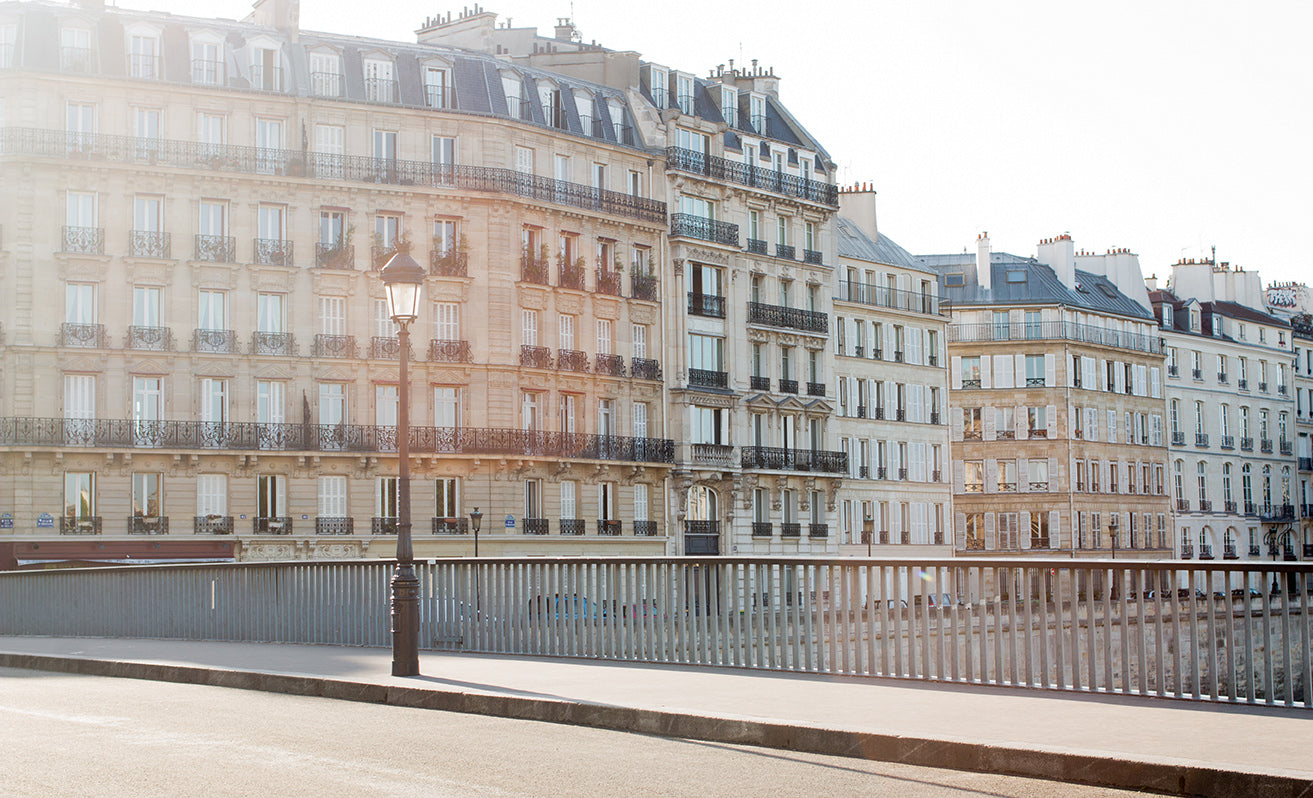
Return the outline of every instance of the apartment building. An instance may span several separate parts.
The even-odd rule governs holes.
[[[1150,297],[1166,348],[1170,481],[1175,513],[1174,549],[1179,558],[1262,560],[1270,549],[1294,552],[1295,542],[1286,534],[1294,520],[1295,463],[1293,454],[1296,419],[1291,370],[1293,342],[1288,322],[1263,311],[1258,275],[1220,262],[1187,260],[1173,265],[1168,290],[1151,290]]]
[[[1300,519],[1299,533],[1298,537],[1303,559],[1313,559],[1313,403],[1313,322],[1313,318],[1306,311],[1292,318],[1291,322],[1294,341],[1294,370],[1296,435],[1295,446],[1297,472],[1296,511]]]
[[[640,93],[465,48],[465,33],[495,20],[481,12],[428,21],[414,45],[300,31],[294,0],[261,0],[243,22],[106,8],[101,4],[9,3],[0,17],[0,177],[11,198],[0,209],[0,421],[0,559],[6,564],[61,560],[226,559],[391,556],[396,529],[399,338],[387,314],[378,269],[403,248],[428,268],[421,316],[411,327],[411,480],[416,557],[468,554],[470,510],[483,511],[484,554],[598,553],[663,554],[683,550],[666,493],[676,465],[672,435],[687,433],[689,404],[668,424],[665,380],[686,372],[665,353],[684,350],[685,282],[697,268],[672,273],[659,113]],[[828,204],[804,196],[780,225],[789,243],[807,241],[804,262],[764,255],[771,274],[796,274],[795,301],[821,301],[830,279],[815,257]],[[686,239],[677,255],[731,271],[749,268],[737,248]],[[768,209],[784,195],[744,188]],[[722,327],[746,322],[740,302]],[[722,387],[709,394],[734,404],[736,395]]]
[[[876,230],[875,193],[864,186],[840,191],[842,217],[837,220],[838,269],[834,298],[834,346],[837,413],[835,423],[841,451],[848,455],[848,478],[839,491],[839,541],[842,554],[952,556],[952,488],[949,470],[949,419],[946,341],[949,308],[940,302],[938,274],[925,268],[901,246]]]
[[[1042,241],[1034,259],[993,251],[987,233],[977,238],[976,253],[920,256],[918,261],[936,272],[952,310],[946,343],[950,365],[950,410],[955,549],[959,555],[1001,553],[1150,558],[1165,556],[1171,549],[1164,432],[1163,351],[1134,254],[1122,249],[1099,254],[1075,250],[1070,235]]]

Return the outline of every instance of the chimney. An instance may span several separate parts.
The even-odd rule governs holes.
[[[1156,274],[1152,274],[1144,279],[1146,290],[1150,292],[1157,291],[1158,289]]]
[[[1069,234],[1065,233],[1059,236],[1041,241],[1037,249],[1037,260],[1053,269],[1056,275],[1063,285],[1069,289],[1075,289],[1075,258],[1074,243]]]
[[[990,239],[987,232],[982,232],[978,237],[976,267],[977,281],[981,289],[987,291],[992,290],[992,275]]]
[[[294,42],[299,31],[299,0],[256,0],[253,5],[253,10],[246,20],[257,25],[274,28],[289,35]]]
[[[554,39],[561,41],[573,41],[576,34],[576,29],[571,18],[558,18],[555,28]]]
[[[861,231],[874,240],[878,240],[878,233],[876,211],[876,190],[868,183],[860,183],[847,188],[842,188],[839,193],[840,215],[855,223]]]

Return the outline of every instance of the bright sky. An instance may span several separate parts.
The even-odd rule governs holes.
[[[988,230],[995,249],[1033,256],[1038,240],[1069,231],[1078,249],[1128,248],[1139,254],[1143,271],[1164,278],[1178,258],[1206,256],[1215,245],[1218,259],[1262,273],[1265,282],[1293,279],[1313,283],[1313,253],[1300,243],[1313,218],[1313,62],[1306,39],[1313,28],[1313,3],[1275,0],[1110,0],[1081,4],[1036,0],[849,0],[809,0],[803,3],[618,2],[611,0],[482,0],[485,9],[549,36],[556,17],[572,15],[585,40],[704,76],[719,63],[758,60],[781,76],[781,99],[839,163],[841,183],[870,182],[878,190],[880,230],[914,253],[958,252]],[[302,28],[411,42],[425,16],[461,11],[458,0],[385,3],[301,0]],[[245,17],[248,0],[119,0],[120,5],[202,16]]]

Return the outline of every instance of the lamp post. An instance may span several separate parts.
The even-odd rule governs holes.
[[[1289,545],[1290,534],[1289,530],[1279,531],[1274,525],[1265,535],[1265,541],[1270,555],[1274,563],[1278,560],[1278,550],[1283,549]],[[1281,593],[1277,572],[1274,569],[1271,594],[1276,595]]]
[[[1118,542],[1119,524],[1118,513],[1114,512],[1109,514],[1109,527],[1111,546],[1111,558],[1115,560]],[[1121,581],[1115,569],[1113,569],[1113,583],[1111,587],[1111,598],[1114,599],[1118,598],[1118,586]]]
[[[476,505],[470,515],[471,527],[473,532],[474,540],[474,557],[478,559],[478,537],[481,525],[482,514]]]
[[[872,539],[874,535],[873,516],[866,515],[863,520],[863,528],[862,532],[867,544],[868,550],[868,558],[872,557]]]
[[[392,676],[414,676],[419,674],[418,654],[419,634],[418,601],[419,585],[414,568],[410,506],[409,463],[409,396],[408,385],[409,325],[417,318],[420,293],[425,273],[405,249],[400,248],[381,271],[390,316],[398,326],[399,372],[397,441],[399,468],[396,566],[390,584],[391,615],[393,642]]]

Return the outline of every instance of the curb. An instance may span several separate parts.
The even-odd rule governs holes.
[[[376,684],[320,677],[153,663],[0,652],[0,667],[214,686],[591,727],[600,729],[899,763],[919,766],[1035,778],[1102,787],[1221,798],[1313,798],[1313,780],[1278,774],[1230,771],[1182,763],[1129,760],[1059,751],[996,746],[980,743],[832,729],[775,722],[705,716],[609,705]]]

